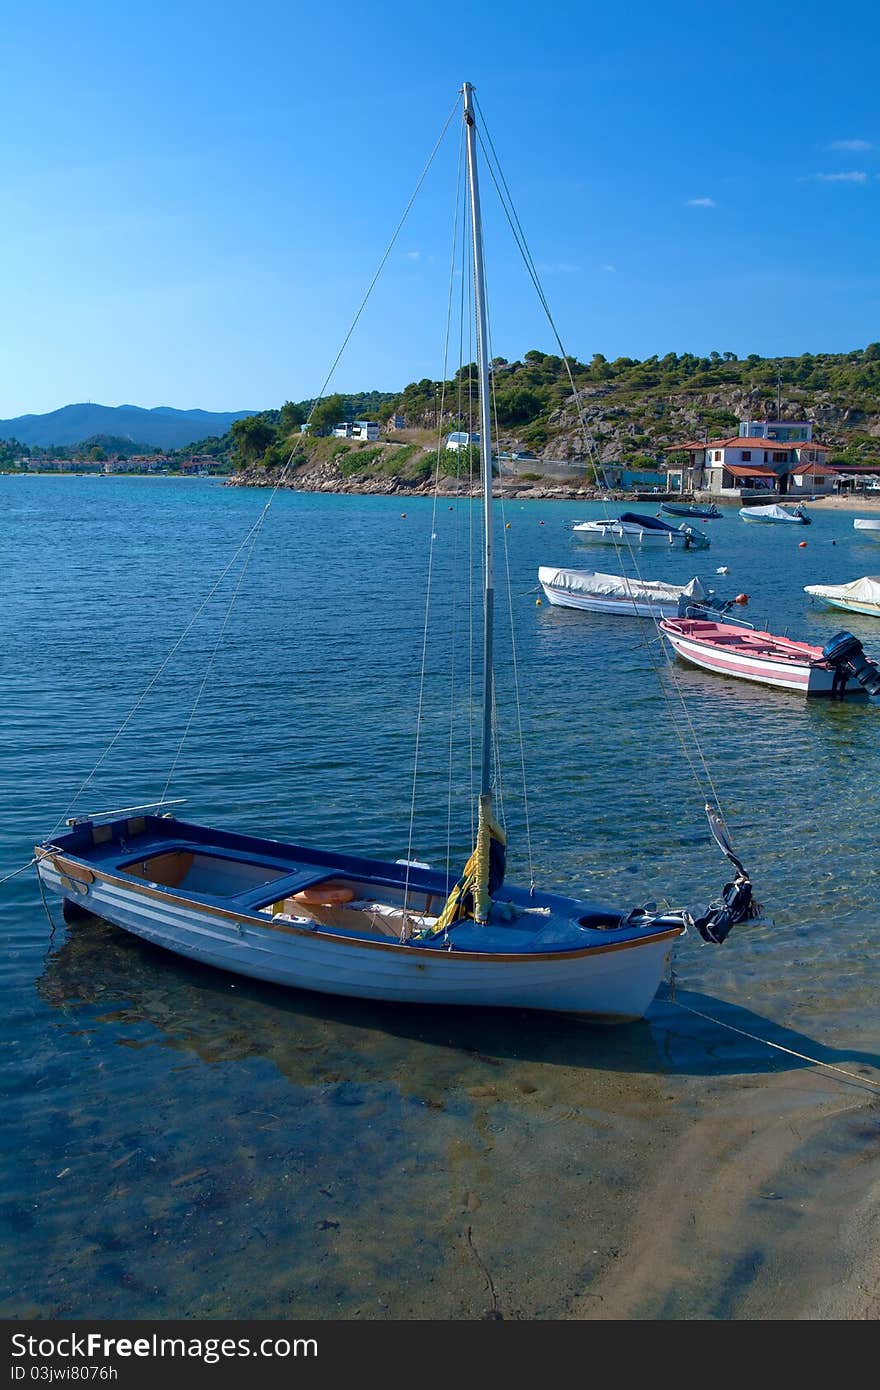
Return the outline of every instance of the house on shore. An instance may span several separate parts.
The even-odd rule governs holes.
[[[478,432],[458,431],[454,431],[447,436],[445,447],[447,451],[456,451],[466,450],[470,445],[479,446],[480,442],[480,436]]]
[[[703,441],[687,441],[669,447],[666,476],[668,490],[682,493],[707,492],[715,496],[739,497],[760,495],[801,497],[832,494],[838,491],[838,471],[828,463],[829,447],[813,439],[810,421],[741,421],[737,436]]]
[[[334,437],[362,440],[378,440],[380,427],[377,421],[354,421],[352,422],[342,422],[334,426],[332,433]]]

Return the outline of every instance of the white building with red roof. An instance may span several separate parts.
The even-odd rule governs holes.
[[[775,421],[741,421],[738,435],[726,438],[685,442],[671,446],[666,453],[685,457],[671,460],[667,466],[667,485],[670,491],[690,492],[705,491],[714,495],[735,497],[765,492],[774,496],[796,495],[801,497],[836,492],[837,474],[828,462],[829,447],[813,440],[811,422]]]

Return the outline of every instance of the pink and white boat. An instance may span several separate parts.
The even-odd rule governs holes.
[[[807,643],[724,623],[684,618],[669,618],[661,621],[659,627],[666,635],[677,654],[685,660],[704,669],[812,696],[839,697],[880,692],[880,670],[864,657],[860,643],[850,633],[838,633],[824,648]]]

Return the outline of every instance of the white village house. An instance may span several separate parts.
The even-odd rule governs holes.
[[[467,449],[469,445],[474,445],[478,446],[480,442],[480,436],[478,432],[458,431],[454,431],[447,436],[445,447],[447,451],[458,451]]]
[[[738,497],[766,492],[770,495],[803,497],[833,493],[838,490],[839,472],[828,463],[829,447],[813,440],[811,422],[771,420],[767,421],[740,421],[738,436],[701,442],[689,441],[671,446],[666,453],[675,457],[667,465],[667,488],[680,493],[706,492],[718,496]]]
[[[334,426],[332,433],[334,437],[367,440],[378,440],[380,427],[377,421],[355,421],[353,422],[342,422]]]

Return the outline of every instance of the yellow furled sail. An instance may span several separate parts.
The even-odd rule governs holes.
[[[491,895],[500,887],[504,877],[505,863],[506,835],[493,816],[491,793],[480,797],[476,846],[465,866],[460,878],[451,892],[431,933],[436,934],[445,930],[456,921],[470,917],[480,924],[487,921],[491,905]]]

